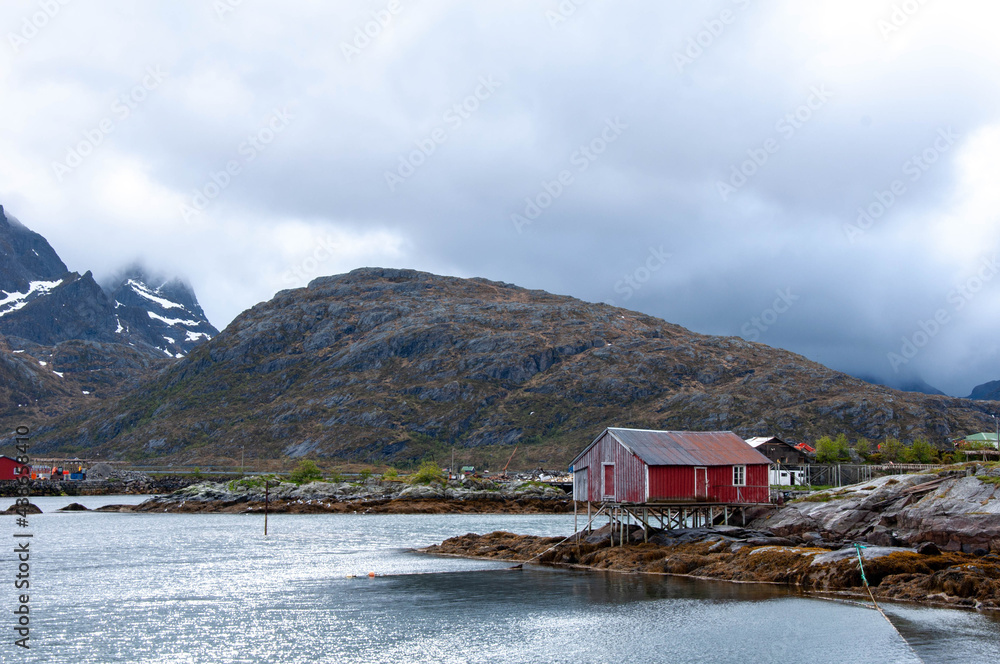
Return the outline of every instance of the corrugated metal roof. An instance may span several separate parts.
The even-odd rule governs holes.
[[[733,432],[660,431],[618,428],[607,428],[607,432],[646,463],[652,466],[666,465],[705,466],[752,464],[769,464],[770,460],[752,447]]]

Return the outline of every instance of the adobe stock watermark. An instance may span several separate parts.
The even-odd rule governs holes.
[[[899,31],[908,24],[913,17],[930,1],[928,0],[906,0],[897,4],[893,4],[890,14],[887,18],[880,18],[876,24],[884,40],[888,41],[891,35]]]
[[[877,220],[884,216],[908,191],[906,184],[903,179],[895,179],[883,190],[874,190],[872,202],[857,208],[858,216],[854,224],[845,224],[843,228],[849,242],[853,244],[873,226]],[[937,130],[937,137],[931,145],[904,161],[901,167],[902,173],[911,183],[917,182],[939,159],[941,155],[950,150],[959,137],[951,127]]]
[[[141,81],[126,93],[119,96],[110,106],[111,115],[104,117],[93,127],[83,132],[81,140],[68,148],[63,161],[53,161],[51,165],[57,182],[62,183],[63,179],[77,168],[104,143],[108,135],[114,132],[120,123],[128,119],[137,108],[148,98],[150,93],[161,85],[168,74],[158,65],[146,67],[146,74]]]
[[[72,0],[37,0],[38,11],[22,18],[19,30],[15,32],[8,32],[8,41],[15,54],[19,54],[22,48],[41,33],[44,28],[61,12],[63,7],[69,5]]]
[[[968,278],[950,291],[946,297],[947,307],[938,308],[928,320],[918,320],[914,331],[910,334],[902,337],[899,352],[887,352],[887,359],[894,372],[898,373],[901,366],[909,363],[934,338],[953,320],[953,314],[962,311],[976,296],[1000,271],[1000,266],[995,255],[981,261],[976,274]]]
[[[276,137],[287,129],[294,117],[286,107],[273,109],[264,119],[260,127],[236,147],[237,158],[229,159],[221,170],[211,172],[205,182],[194,190],[190,201],[180,203],[180,212],[185,222],[189,223],[206,210],[211,202],[219,197],[232,183],[235,177],[242,173],[247,166],[269,147]]]
[[[656,247],[649,247],[647,258],[613,285],[614,291],[623,296],[623,300],[627,301],[647,283],[651,280],[652,276],[664,267],[673,255],[665,251],[663,245]],[[605,302],[611,306],[618,306],[615,299],[610,299]]]
[[[231,14],[235,12],[237,8],[243,5],[244,0],[215,0],[213,3],[213,9],[216,15],[216,18],[221,21],[226,19]]]
[[[12,586],[19,592],[16,602],[16,609],[12,612],[15,618],[13,628],[15,636],[13,643],[17,646],[26,649],[30,649],[30,593],[29,595],[31,577],[30,568],[31,545],[33,534],[29,529],[29,511],[31,488],[30,466],[31,460],[28,454],[30,446],[30,429],[25,426],[18,426],[15,430],[15,462],[19,465],[14,472],[20,471],[16,481],[15,523],[18,530],[13,533],[15,572]]]
[[[774,326],[782,315],[789,311],[792,306],[799,300],[800,296],[792,294],[790,288],[776,290],[777,296],[770,307],[765,309],[757,316],[753,317],[741,326],[741,335],[749,341],[754,342],[759,340],[762,333]]]
[[[738,191],[768,163],[771,157],[779,151],[783,141],[787,142],[808,122],[813,118],[816,112],[825,106],[833,95],[824,84],[810,87],[810,94],[803,103],[777,120],[774,126],[774,130],[780,138],[772,136],[764,140],[760,146],[747,149],[746,153],[748,158],[738,164],[732,165],[728,181],[717,180],[717,189],[723,202],[728,202],[730,196]]]
[[[342,53],[349,64],[378,38],[402,9],[401,3],[397,0],[390,0],[384,9],[380,9],[370,13],[371,19],[363,24],[355,27],[352,42],[341,41],[340,48]]]
[[[509,216],[518,234],[524,233],[524,227],[533,223],[575,182],[574,169],[563,169],[551,180],[542,179],[539,190],[535,195],[525,196],[525,207],[518,213],[514,213]],[[575,168],[576,173],[584,173],[605,152],[610,145],[617,141],[628,126],[618,116],[613,119],[607,119],[601,132],[587,143],[579,146],[569,157],[569,165]]]
[[[337,244],[332,236],[328,235],[324,237],[315,239],[315,246],[313,252],[301,260],[293,267],[282,274],[282,282],[291,288],[307,283],[311,276],[317,275],[319,266],[330,259],[336,254]]]
[[[555,29],[562,24],[568,21],[571,17],[575,15],[578,9],[589,1],[587,0],[560,0],[555,10],[546,10],[545,17],[551,29]]]
[[[679,73],[683,73],[684,68],[692,64],[709,50],[725,32],[729,26],[735,23],[739,15],[738,11],[726,8],[722,10],[717,16],[705,20],[702,24],[703,28],[692,37],[688,39],[686,45],[680,50],[674,52],[674,61]],[[730,0],[740,12],[750,6],[750,0]]]
[[[415,148],[407,153],[399,155],[395,171],[384,170],[384,178],[391,193],[395,193],[398,186],[414,175],[417,171],[438,148],[448,140],[449,131],[457,131],[503,84],[490,76],[480,76],[478,86],[460,102],[453,104],[442,116],[442,122],[446,125],[433,128],[424,138],[414,141]]]

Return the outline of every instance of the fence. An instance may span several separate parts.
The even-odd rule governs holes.
[[[806,486],[826,485],[839,487],[868,481],[875,477],[898,474],[903,474],[924,471],[940,467],[933,464],[886,464],[874,465],[852,464],[817,464],[791,465],[773,464],[772,469],[780,471],[790,471],[800,477],[804,476],[804,482]]]

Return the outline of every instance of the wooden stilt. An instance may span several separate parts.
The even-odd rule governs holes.
[[[619,517],[620,538],[619,545],[620,547],[624,546],[625,533],[626,531],[625,520],[627,517],[627,512],[621,507]]]
[[[613,506],[609,512],[609,522],[608,526],[609,530],[609,534],[610,546],[613,547],[614,545],[613,538],[614,540],[615,522],[615,516],[616,508]]]

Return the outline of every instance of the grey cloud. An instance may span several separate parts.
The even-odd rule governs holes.
[[[969,236],[965,258],[942,254],[927,238],[936,220],[959,211],[957,159],[982,128],[997,123],[997,78],[989,43],[955,32],[962,15],[984,2],[928,10],[927,19],[884,41],[875,26],[882,9],[861,3],[841,3],[839,11],[857,14],[825,36],[823,10],[794,3],[615,3],[590,0],[564,20],[549,24],[557,2],[460,3],[449,0],[409,2],[349,60],[343,50],[388,2],[333,4],[288,1],[279,14],[268,4],[243,2],[220,18],[206,2],[72,5],[18,54],[2,53],[4,99],[24,99],[28,108],[0,138],[11,167],[0,171],[0,196],[6,207],[49,238],[72,268],[108,273],[133,258],[190,279],[213,323],[222,327],[241,310],[287,286],[281,276],[312,252],[316,237],[335,230],[359,241],[317,269],[339,270],[380,262],[468,276],[479,275],[633,308],[706,333],[734,334],[771,304],[778,289],[790,289],[801,297],[758,337],[854,374],[894,374],[886,356],[942,305],[970,262],[997,249]],[[998,325],[992,282],[904,367],[948,392],[965,395],[975,383],[1000,376],[996,343],[986,331]],[[161,65],[170,75],[63,184],[51,177],[51,164],[140,80],[145,67]],[[961,138],[854,243],[843,229],[902,173],[905,161],[934,143],[937,131],[951,126]],[[193,224],[185,224],[178,209],[234,159],[242,166]],[[510,217],[567,169],[574,180],[519,234]],[[294,119],[248,162],[239,149],[276,108],[291,107]],[[582,171],[571,160],[574,152],[599,136],[606,120],[618,117],[629,127]],[[771,138],[779,148],[724,202],[717,186]],[[642,267],[652,248],[662,247],[672,256],[627,296],[619,284]],[[429,139],[434,150],[391,192],[385,176]],[[778,124],[824,86],[832,94],[790,133]],[[501,83],[472,110],[447,114],[474,94],[483,76]],[[1,23],[16,26],[32,2],[9,2],[0,9]],[[708,45],[680,71],[675,57],[700,37]],[[701,35],[724,9],[735,17],[711,40]],[[401,250],[371,246],[377,232],[397,239]]]

